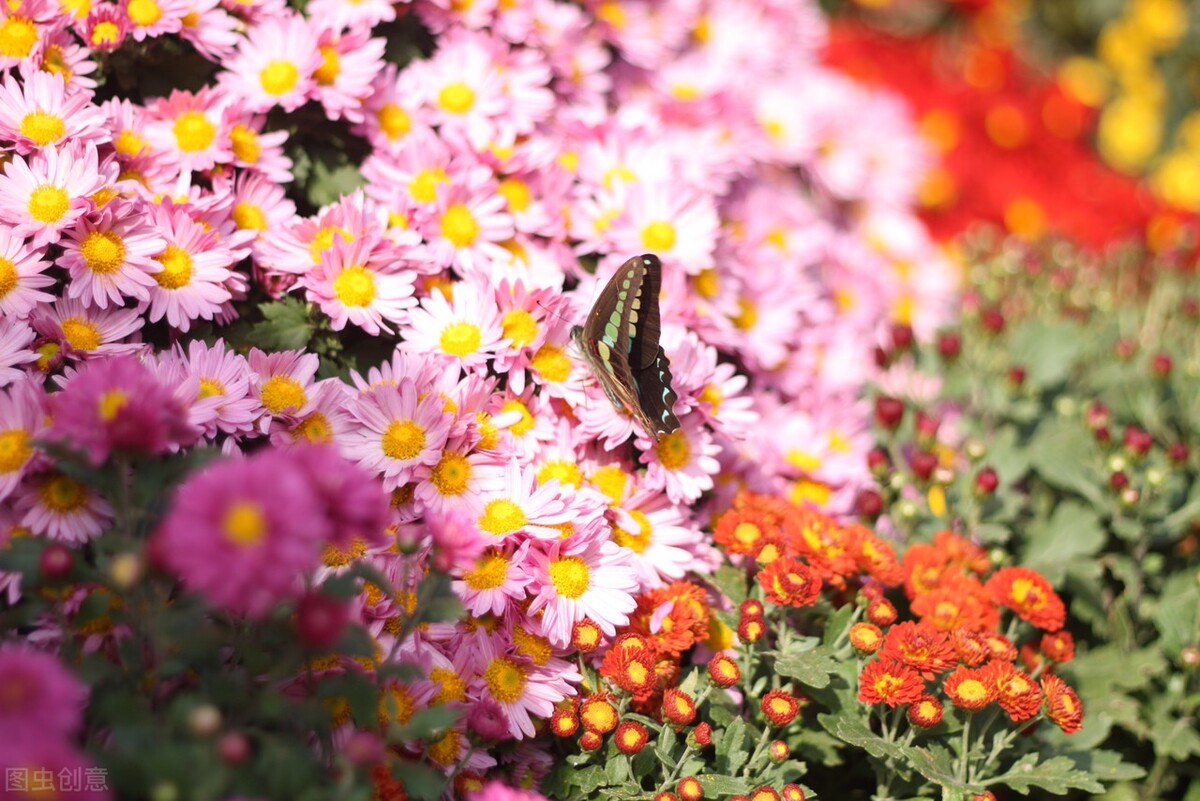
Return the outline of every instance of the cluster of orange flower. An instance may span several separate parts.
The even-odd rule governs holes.
[[[873,597],[866,610],[867,621],[854,624],[849,635],[859,653],[877,655],[861,672],[859,699],[867,704],[908,705],[908,717],[913,726],[934,726],[942,719],[942,701],[928,691],[928,683],[947,673],[941,684],[941,692],[954,706],[973,713],[995,703],[1016,723],[1031,721],[1045,708],[1046,716],[1069,734],[1081,728],[1082,708],[1076,693],[1050,671],[1054,663],[1073,658],[1073,640],[1063,629],[1066,608],[1046,579],[1031,569],[1016,567],[1001,568],[983,580],[991,565],[983,549],[950,532],[940,532],[931,543],[910,546],[903,559],[905,592],[916,621],[899,622],[896,607],[875,587],[866,588]],[[1011,640],[998,632],[1004,608],[1045,633],[1038,646],[1028,645],[1019,651]],[[1017,666],[1019,656],[1026,671]]]

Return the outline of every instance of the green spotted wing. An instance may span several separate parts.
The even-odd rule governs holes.
[[[677,397],[672,387],[669,361],[659,344],[660,330],[659,296],[662,265],[657,256],[646,254],[627,260],[607,284],[592,308],[583,326],[574,328],[572,334],[586,361],[614,407],[634,417],[655,440],[678,429],[680,424],[673,410]]]

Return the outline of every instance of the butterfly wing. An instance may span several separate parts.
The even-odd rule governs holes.
[[[680,425],[672,410],[677,396],[672,389],[669,361],[659,345],[660,325],[658,295],[661,284],[661,262],[654,256],[649,254],[632,258],[623,264],[605,287],[576,338],[598,380],[612,403],[637,418],[646,432],[658,439],[660,435],[676,430]]]

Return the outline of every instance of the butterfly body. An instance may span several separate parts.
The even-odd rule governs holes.
[[[627,260],[604,288],[583,325],[572,329],[572,335],[585,360],[612,404],[638,421],[646,432],[656,440],[678,429],[680,424],[672,409],[678,397],[672,388],[669,361],[659,344],[660,324],[658,297],[661,284],[661,263],[657,257],[648,254]]]

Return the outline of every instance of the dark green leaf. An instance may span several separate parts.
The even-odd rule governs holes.
[[[830,675],[838,672],[838,664],[826,646],[820,646],[803,652],[790,651],[778,657],[775,663],[775,671],[780,675],[798,680],[804,685],[815,688],[824,688],[830,684]]]
[[[1049,520],[1035,522],[1028,527],[1028,537],[1021,555],[1021,563],[1042,573],[1054,585],[1061,584],[1069,564],[1084,557],[1091,557],[1100,551],[1107,537],[1094,510],[1076,501],[1068,500],[1059,504]]]
[[[1076,789],[1095,794],[1103,792],[1104,787],[1096,778],[1083,771],[1078,770],[1072,760],[1065,756],[1056,756],[1044,762],[1038,762],[1038,755],[1033,753],[1023,756],[1008,772],[984,782],[989,785],[1002,784],[1012,788],[1023,794],[1028,794],[1031,789],[1039,789],[1055,795],[1065,795],[1069,790]]]
[[[252,328],[251,339],[261,348],[268,351],[290,350],[304,348],[312,336],[315,329],[308,304],[298,298],[288,297],[282,300],[260,304],[258,308],[264,319]]]
[[[745,743],[747,727],[745,721],[742,717],[735,717],[725,730],[716,744],[715,751],[717,769],[723,773],[736,774],[749,758],[749,751]]]
[[[745,794],[750,790],[747,780],[741,778],[716,774],[702,774],[697,777],[704,789],[704,798],[716,798],[722,795]]]

